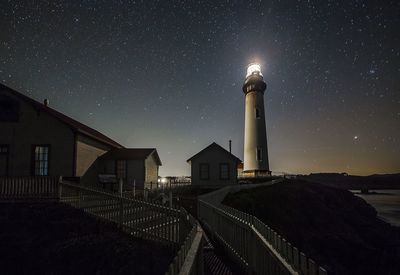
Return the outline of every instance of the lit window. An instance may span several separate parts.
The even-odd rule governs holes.
[[[262,148],[257,148],[256,155],[256,157],[258,161],[262,161]]]
[[[261,66],[259,64],[253,63],[251,65],[250,63],[247,69],[247,71],[246,78],[250,76],[255,74],[258,75],[262,76],[261,71]]]
[[[227,163],[220,163],[220,178],[221,180],[225,180],[229,179],[229,164]]]
[[[209,178],[209,164],[205,163],[201,163],[199,167],[200,179],[203,180],[208,180]]]
[[[48,145],[35,145],[33,151],[33,175],[38,176],[48,176],[49,174],[49,162],[50,146]]]
[[[116,165],[116,175],[118,179],[126,179],[126,160],[117,160]]]

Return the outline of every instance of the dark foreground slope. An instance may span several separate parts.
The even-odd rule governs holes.
[[[0,258],[1,274],[164,274],[173,258],[173,250],[153,242],[131,238],[111,224],[101,222],[79,210],[58,203],[12,204],[0,203]]]
[[[355,196],[348,191],[333,188],[315,183],[311,183],[297,180],[291,180],[284,183],[242,191],[235,194],[229,194],[222,203],[248,213],[253,214],[277,231],[306,254],[328,269],[329,274],[343,275],[352,274],[400,274],[400,229],[392,226],[378,219],[376,211],[362,199]]]

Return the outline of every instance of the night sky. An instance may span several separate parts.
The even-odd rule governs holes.
[[[305,173],[314,172],[344,172],[363,175],[377,173],[400,172],[400,1],[129,1],[12,1],[0,0],[0,82],[40,101],[47,97],[52,107],[104,133],[127,147],[156,147],[162,160],[161,175],[188,175],[190,170],[185,160],[214,141],[227,148],[229,139],[233,140],[233,153],[243,160],[244,106],[244,95],[241,90],[248,63],[261,62],[264,78],[268,85],[265,97],[270,169],[275,172]]]

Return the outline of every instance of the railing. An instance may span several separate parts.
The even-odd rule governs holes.
[[[165,273],[169,275],[186,274],[203,274],[203,260],[202,247],[203,231],[196,220],[182,208],[166,207],[161,205],[101,191],[91,187],[80,186],[75,183],[63,181],[61,177],[0,177],[0,201],[46,200],[58,200],[63,203],[71,205],[99,218],[118,224],[121,229],[133,236],[162,242],[174,248],[177,254]]]
[[[12,201],[21,200],[33,199],[50,200],[57,200],[59,193],[59,177],[0,177],[0,199],[4,201],[5,200],[14,200]]]
[[[188,274],[202,274],[202,243],[203,233],[201,228],[196,220],[182,208],[168,207],[161,205],[105,192],[64,182],[60,183],[60,200],[72,206],[83,209],[86,212],[106,220],[117,223],[121,229],[133,236],[158,241],[170,245],[178,251],[166,274],[172,275],[179,274],[184,270]]]
[[[229,254],[242,268],[246,273],[251,274],[296,275],[327,275],[326,270],[315,263],[312,259],[308,259],[305,254],[301,252],[289,242],[268,226],[254,216],[229,207],[221,204],[221,202],[227,193],[234,190],[246,189],[269,184],[259,184],[255,185],[245,185],[234,187],[227,187],[199,197],[198,206],[198,213],[199,219],[202,223],[222,245]],[[282,180],[276,180],[269,183],[271,184],[280,182]]]

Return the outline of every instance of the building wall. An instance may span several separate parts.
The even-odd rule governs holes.
[[[149,184],[152,182],[153,184],[157,184],[158,178],[158,174],[159,166],[158,166],[153,152],[145,161],[145,182]]]
[[[127,180],[126,184],[127,188],[131,188],[133,187],[133,183],[135,182],[136,188],[142,188],[144,187],[145,177],[145,161],[143,160],[128,160],[127,165]]]
[[[106,152],[111,149],[111,147],[103,144],[81,134],[77,134],[76,145],[76,176],[83,176],[88,170],[96,160],[100,156]]]
[[[126,160],[127,177],[124,183],[124,190],[132,189],[135,182],[137,188],[143,188],[145,179],[145,169],[143,160]],[[116,163],[117,159],[106,159],[108,160],[99,159],[100,165],[99,174],[116,174]]]
[[[218,185],[237,184],[237,164],[236,160],[228,155],[222,151],[217,149],[215,150],[207,150],[202,153],[191,160],[191,167],[192,185],[203,185],[205,186],[210,185]],[[229,163],[229,180],[220,180],[220,163]],[[209,164],[209,180],[200,180],[200,164],[205,163]]]
[[[43,112],[39,112],[30,104],[0,90],[0,97],[6,96],[15,100],[15,102],[19,102],[19,120],[16,122],[8,122],[0,121],[0,144],[9,144],[9,155],[8,176],[27,176],[31,175],[32,165],[32,145],[37,144],[47,144],[51,145],[50,151],[49,168],[49,174],[52,176],[60,175],[65,176],[73,176],[74,138],[74,134],[70,128],[55,118]]]

